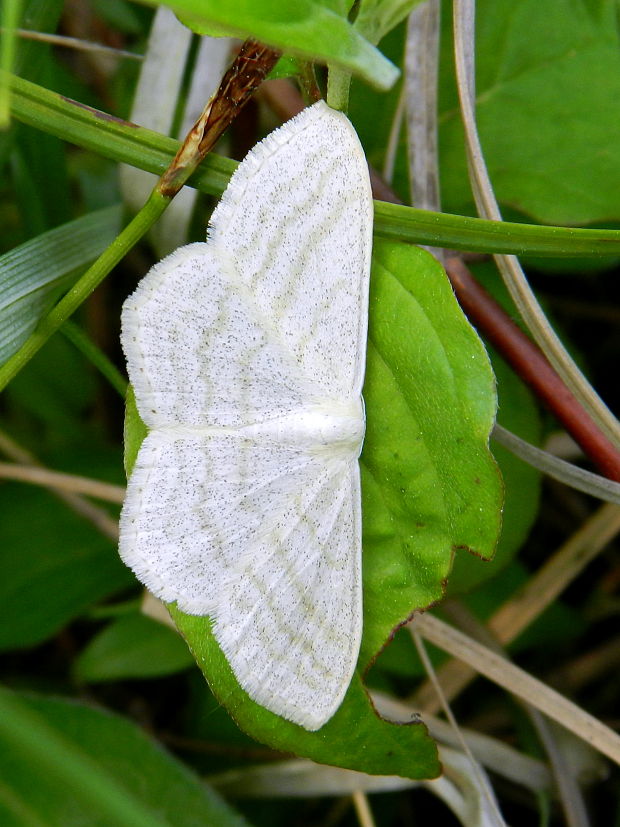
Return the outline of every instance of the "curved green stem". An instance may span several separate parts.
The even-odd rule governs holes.
[[[421,210],[375,201],[375,231],[377,235],[409,243],[424,244],[452,249],[497,253],[527,254],[533,256],[570,257],[620,256],[620,230],[577,229],[493,221]],[[10,75],[12,115],[18,120],[109,158],[160,175],[167,169],[179,147],[178,141],[120,120],[17,77]],[[189,180],[189,184],[203,192],[220,198],[236,165],[234,161],[211,153]]]
[[[149,229],[170,203],[169,198],[154,190],[143,207],[113,242],[40,323],[18,351],[0,367],[0,390],[4,389],[11,380],[75,311],[125,255]]]

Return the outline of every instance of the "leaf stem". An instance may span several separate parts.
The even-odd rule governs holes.
[[[526,383],[566,429],[605,476],[620,483],[620,450],[610,441],[584,407],[568,388],[536,344],[532,342],[496,301],[475,279],[467,267],[459,258],[449,257],[446,263],[446,271],[459,302],[464,311],[520,378]]]
[[[348,108],[351,77],[351,73],[334,66],[330,66],[329,69],[327,89],[327,104],[334,109],[341,111],[346,112]]]
[[[117,504],[122,504],[125,496],[125,486],[119,486],[82,476],[53,471],[48,469],[31,466],[0,462],[0,480],[11,480],[28,484],[52,488],[88,496]]]

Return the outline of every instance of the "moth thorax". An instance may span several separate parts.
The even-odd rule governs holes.
[[[361,398],[348,403],[327,403],[319,407],[300,410],[277,419],[262,423],[258,427],[263,433],[281,443],[299,446],[314,453],[324,453],[335,457],[339,455],[356,458],[360,454],[365,430],[365,418],[363,404]]]

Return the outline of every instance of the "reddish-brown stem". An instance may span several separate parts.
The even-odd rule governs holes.
[[[448,259],[446,269],[459,303],[472,323],[489,341],[561,423],[603,475],[615,481],[620,481],[620,454],[614,445],[605,437],[591,418],[568,389],[537,346],[527,337],[502,308],[477,282],[461,258],[453,255]],[[273,109],[286,121],[304,107],[298,92],[285,81],[274,81],[264,85],[262,95]],[[376,171],[370,168],[373,197],[391,203],[403,203]]]
[[[459,303],[470,320],[485,336],[522,380],[530,386],[536,395],[562,424],[592,461],[606,477],[620,482],[620,455],[613,444],[605,437],[568,389],[540,350],[522,331],[495,300],[476,280],[460,258],[453,256],[446,261],[446,269]]]

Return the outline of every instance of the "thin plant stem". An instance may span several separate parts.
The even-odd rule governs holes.
[[[11,92],[8,74],[13,68],[16,51],[16,29],[20,19],[22,6],[22,0],[5,0],[0,7],[0,22],[1,26],[0,43],[0,129],[6,129],[10,122],[10,102]]]
[[[79,326],[68,319],[61,328],[62,333],[99,371],[124,400],[127,392],[128,382],[107,356],[90,338]]]
[[[341,111],[346,112],[348,108],[351,78],[351,74],[344,70],[334,67],[330,67],[329,71],[326,97],[328,105],[334,109]]]
[[[499,608],[487,622],[488,630],[500,644],[507,645],[529,626],[575,579],[595,556],[620,532],[620,508],[612,504],[604,504],[551,556],[543,567],[520,589]],[[457,660],[450,660],[436,670],[445,695],[451,699],[464,690],[476,676],[475,669]],[[425,683],[416,691],[413,702],[425,711],[434,712],[439,709],[432,685]]]
[[[120,49],[102,44],[73,37],[66,36],[20,28],[16,28],[14,31],[19,38],[47,43],[52,45],[76,50],[93,52],[105,54],[113,57],[130,59],[140,61],[145,57],[141,54]],[[4,26],[0,26],[0,33],[7,31]]]
[[[154,189],[144,206],[96,261],[40,323],[19,350],[0,367],[0,392],[76,310],[126,254],[142,237],[164,211],[171,199]]]
[[[102,534],[114,542],[118,542],[118,522],[108,514],[106,510],[94,504],[78,494],[55,488],[50,488],[50,493],[63,502],[76,513],[88,521]],[[15,462],[39,468],[43,467],[34,455],[10,438],[7,434],[0,430],[0,452]]]
[[[492,439],[527,463],[553,478],[575,489],[606,501],[620,505],[620,483],[611,480],[581,468],[531,444],[496,423],[492,432]]]
[[[360,827],[376,827],[374,819],[368,801],[367,797],[364,792],[360,790],[356,790],[352,795],[352,799]]]
[[[52,471],[44,468],[0,462],[0,479],[4,479],[53,488],[94,497],[106,501],[119,504],[123,502],[125,494],[125,487],[102,482],[81,476]]]
[[[615,762],[620,764],[620,736],[596,718],[539,680],[535,678],[500,655],[431,614],[419,614],[408,625],[417,630],[422,636],[440,648],[470,665],[478,672],[547,715]]]
[[[499,810],[498,805],[493,795],[486,777],[482,771],[478,762],[474,757],[470,748],[466,742],[447,699],[444,694],[422,639],[414,627],[411,630],[412,638],[421,661],[430,680],[433,685],[447,719],[454,732],[463,751],[471,763],[472,770],[481,791],[489,806],[489,814],[499,827],[507,827]]]

